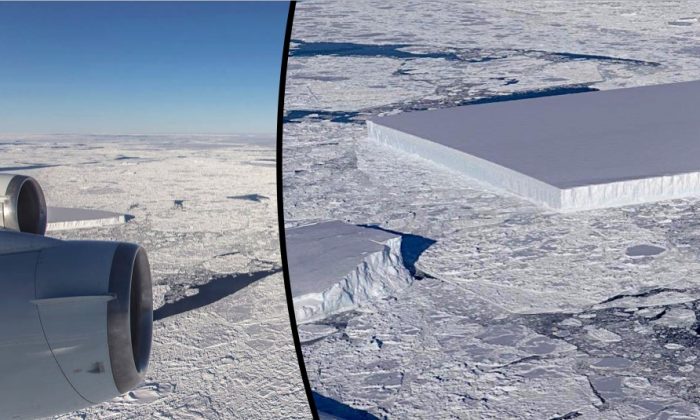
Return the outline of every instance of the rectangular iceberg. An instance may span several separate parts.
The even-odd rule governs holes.
[[[367,122],[370,138],[430,160],[544,206],[561,211],[571,211],[618,206],[700,195],[700,81],[687,82],[472,105],[438,110],[411,112],[374,118]]]
[[[48,207],[47,212],[48,224],[47,231],[56,231],[98,227],[126,223],[128,216],[124,214],[98,210],[74,208],[54,207]]]
[[[287,259],[294,309],[297,323],[301,324],[325,318],[331,315],[350,310],[373,299],[385,297],[413,283],[413,278],[404,265],[402,257],[402,235],[369,226],[358,226],[339,221],[329,221],[316,224],[286,229],[285,234],[287,242]]]
[[[296,297],[311,293],[320,293],[339,282],[359,264],[369,254],[382,251],[385,242],[400,236],[385,231],[350,224],[339,221],[329,221],[321,223],[286,229],[287,255],[292,296]]]

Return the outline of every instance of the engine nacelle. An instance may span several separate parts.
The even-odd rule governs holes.
[[[44,235],[47,225],[47,210],[43,192],[38,182],[29,176],[6,174],[0,174],[0,228],[8,229],[23,232]]]
[[[31,418],[48,416],[80,409],[124,394],[143,380],[150,356],[153,312],[150,268],[145,249],[132,243],[97,241],[64,241],[39,235],[0,229],[0,389],[0,410],[3,418]],[[8,179],[6,191],[15,192],[19,187],[20,193],[6,195],[16,210],[13,214],[18,224],[5,227],[33,228],[35,234],[45,229],[45,206],[40,188],[34,179],[1,177],[0,184]],[[22,196],[22,187],[29,194],[35,194],[30,200]],[[25,217],[33,217],[34,224],[27,222]],[[31,206],[42,211],[27,211]]]

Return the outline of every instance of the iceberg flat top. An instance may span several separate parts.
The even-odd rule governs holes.
[[[53,223],[94,220],[119,218],[124,216],[124,214],[106,211],[78,208],[48,207],[47,210],[48,222]]]
[[[425,111],[410,112],[370,119],[376,124],[429,140],[511,169],[559,188],[565,188],[694,172],[700,170],[700,81],[660,85],[536,98]]]
[[[319,293],[336,283],[355,268],[368,253],[377,252],[382,250],[386,241],[399,236],[382,230],[353,225],[338,221],[330,221],[286,230],[287,256],[292,294],[296,297],[310,293]]]

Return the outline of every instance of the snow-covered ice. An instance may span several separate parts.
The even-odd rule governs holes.
[[[248,139],[244,136],[35,136],[4,136],[0,141],[0,168],[33,176],[41,183],[49,206],[107,210],[134,217],[123,224],[50,232],[51,236],[67,239],[96,239],[128,241],[140,244],[148,251],[153,276],[155,317],[152,355],[145,383],[120,398],[81,411],[59,416],[63,419],[104,418],[185,418],[189,419],[272,418],[311,418],[293,345],[280,262],[277,217],[273,139]],[[227,198],[253,194],[270,198],[258,201]]]
[[[700,107],[700,81],[689,82],[563,95],[472,105],[436,110],[412,112],[374,118],[367,122],[369,137],[406,152],[412,153],[547,207],[563,211],[571,211],[623,205],[700,195],[700,123],[697,112]]]
[[[316,393],[369,415],[396,418],[700,418],[698,333],[700,253],[700,200],[694,197],[572,213],[552,212],[422,159],[369,140],[364,120],[385,115],[507,99],[691,81],[700,73],[700,10],[696,1],[651,2],[636,0],[622,2],[537,0],[525,2],[443,0],[438,2],[406,1],[400,7],[374,0],[353,1],[305,1],[298,4],[292,36],[302,53],[291,53],[288,66],[283,171],[285,220],[288,228],[334,219],[357,225],[377,224],[383,229],[435,240],[415,262],[416,281],[390,296],[365,302],[361,307],[300,326],[306,368]]]
[[[325,318],[331,315],[353,309],[365,302],[387,296],[411,284],[413,279],[405,266],[401,252],[402,240],[400,235],[368,227],[352,225],[337,221],[330,221],[286,230],[287,252],[287,262],[290,272],[290,278],[296,279],[291,283],[291,288],[296,319],[298,324]]]
[[[50,232],[64,230],[87,228],[126,223],[128,216],[124,214],[101,210],[84,209],[61,207],[53,207],[49,206],[47,209],[47,220],[48,218],[47,231]]]

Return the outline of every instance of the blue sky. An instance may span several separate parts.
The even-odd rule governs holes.
[[[109,133],[113,134],[150,133],[275,133],[279,78],[288,6],[286,2],[142,3],[138,2],[118,3],[91,2],[83,3],[0,3],[0,133]]]

